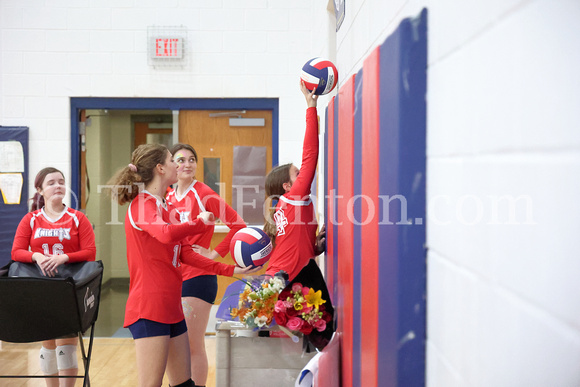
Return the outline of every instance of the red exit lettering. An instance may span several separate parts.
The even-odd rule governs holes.
[[[156,38],[155,41],[155,57],[178,57],[177,47],[179,39],[175,38]]]

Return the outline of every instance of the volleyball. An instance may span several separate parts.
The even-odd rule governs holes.
[[[338,82],[338,72],[336,66],[330,61],[323,58],[317,57],[306,62],[301,71],[301,80],[303,80],[307,88],[311,91],[316,88],[315,95],[321,95],[327,94],[334,89]]]
[[[238,231],[233,237],[230,243],[230,253],[234,261],[239,267],[260,266],[266,263],[270,258],[273,248],[270,238],[265,232],[258,228],[254,227],[247,227]]]

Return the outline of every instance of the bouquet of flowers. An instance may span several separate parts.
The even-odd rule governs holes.
[[[332,322],[332,316],[326,310],[324,304],[326,300],[322,299],[322,292],[304,286],[300,283],[296,282],[291,285],[291,288],[284,289],[278,296],[274,306],[274,318],[277,324],[290,330],[300,332],[307,336],[319,332],[325,331],[328,323]]]
[[[267,276],[258,276],[254,277],[247,277],[242,280],[245,284],[244,290],[240,293],[237,308],[233,307],[230,310],[230,317],[237,318],[251,328],[263,328],[272,326],[275,307],[279,294],[285,287],[285,281],[282,277],[278,276],[271,277]]]
[[[287,284],[287,273],[279,272],[273,277],[265,275],[244,278],[231,284],[227,289],[231,294],[223,299],[216,315],[217,319],[232,320],[238,320],[249,328],[255,330],[269,328],[277,324],[281,331],[288,335],[293,341],[298,342],[299,338],[292,332],[300,332],[306,337],[304,344],[310,343],[319,350],[323,349],[331,338],[334,331],[333,324],[333,314],[334,309],[330,301],[323,299],[323,293],[320,289],[325,285],[322,279],[314,282],[311,278],[304,278],[306,283],[312,282],[311,287],[303,285],[302,281],[295,281]]]

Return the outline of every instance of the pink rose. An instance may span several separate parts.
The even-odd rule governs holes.
[[[274,310],[276,312],[284,312],[286,308],[286,304],[284,301],[278,300],[275,305]]]
[[[304,306],[302,310],[301,311],[303,314],[307,314],[311,312],[313,308],[313,307]],[[307,305],[306,303],[303,305]]]
[[[298,283],[294,283],[292,286],[292,291],[296,293],[301,293],[302,288],[302,284]]]
[[[303,287],[302,290],[302,294],[303,296],[307,296],[309,294],[310,288],[306,287]]]
[[[295,331],[300,330],[301,326],[302,328],[303,320],[297,317],[292,317],[290,318],[289,318],[286,324],[286,327],[291,330]]]
[[[323,319],[319,319],[314,323],[314,327],[320,332],[324,331],[326,328],[326,321]]]

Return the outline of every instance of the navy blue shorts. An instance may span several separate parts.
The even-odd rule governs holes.
[[[138,321],[128,326],[129,329],[134,339],[138,339],[143,338],[159,336],[170,336],[170,338],[176,337],[186,332],[187,332],[187,326],[185,320],[179,322],[174,324],[167,324],[145,319],[139,319]]]
[[[211,304],[215,302],[216,297],[218,288],[217,279],[217,275],[202,275],[200,276],[194,277],[183,282],[182,287],[182,297],[193,297],[198,298]]]

